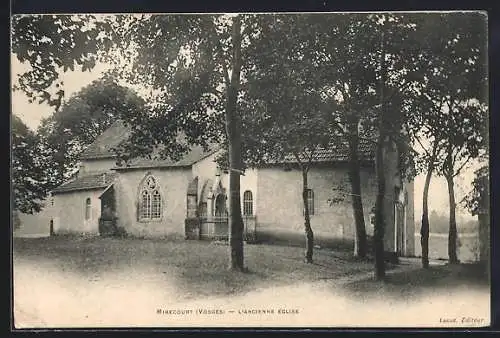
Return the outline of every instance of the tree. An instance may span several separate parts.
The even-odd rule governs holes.
[[[416,162],[418,166],[418,171],[425,172],[425,177],[422,201],[421,236],[422,257],[421,258],[423,268],[429,268],[429,237],[430,229],[428,201],[429,197],[429,189],[432,176],[438,165],[438,161],[439,155],[442,150],[442,141],[435,137],[440,127],[436,120],[442,108],[442,103],[431,99],[427,100],[424,99],[420,104],[421,111],[413,115],[411,125],[408,129],[412,139],[420,146],[420,153],[416,158]]]
[[[359,133],[370,111],[377,103],[374,88],[376,87],[374,69],[370,65],[370,56],[377,38],[372,32],[371,22],[366,14],[341,14],[333,16],[314,16],[312,21],[315,32],[319,32],[317,40],[315,39],[318,52],[316,56],[319,62],[318,73],[321,77],[321,83],[324,87],[329,89],[330,99],[336,103],[331,106],[339,109],[335,116],[339,119],[333,122],[339,126],[335,131],[347,139],[349,152],[349,180],[351,187],[351,200],[356,229],[355,254],[361,258],[365,257],[368,250],[363,210],[363,206],[361,190],[359,148],[360,139],[368,137]]]
[[[39,146],[39,140],[36,134],[29,129],[18,116],[12,114],[11,129],[12,140],[11,147],[12,188],[13,198],[13,210],[31,214],[38,212],[42,209],[44,200],[46,196],[46,179],[44,174],[46,161],[42,158]]]
[[[248,71],[245,78],[245,91],[242,97],[244,104],[243,117],[245,147],[244,156],[246,161],[252,165],[264,162],[287,163],[296,165],[302,174],[302,196],[304,215],[305,247],[305,263],[313,263],[314,233],[311,224],[308,199],[309,194],[308,175],[312,163],[316,160],[319,148],[327,145],[331,140],[330,117],[318,86],[317,64],[313,62],[312,55],[314,51],[312,47],[314,27],[307,22],[308,18],[301,18],[295,15],[273,15],[258,18],[263,29],[247,50],[246,56]]]
[[[77,169],[80,153],[116,120],[132,111],[144,113],[145,107],[145,101],[132,90],[117,84],[112,78],[106,77],[94,81],[67,100],[53,115],[43,120],[37,131],[46,150],[49,154],[50,161],[52,165],[50,170],[51,188],[57,187],[74,174]]]
[[[226,140],[229,148],[229,218],[230,270],[244,270],[243,249],[243,225],[240,202],[240,178],[239,170],[242,166],[241,153],[242,144],[241,135],[241,122],[239,96],[244,62],[242,54],[251,26],[246,23],[246,16],[206,15],[143,15],[139,16],[118,16],[115,21],[120,42],[117,47],[131,69],[122,69],[118,73],[129,81],[149,87],[156,94],[152,101],[149,114],[130,112],[125,119],[132,129],[131,141],[129,145],[120,149],[121,157],[125,160],[138,155],[152,154],[157,145],[163,145],[163,150],[157,156],[176,158],[189,149],[189,145],[198,144],[207,148],[212,141]],[[180,130],[186,135],[183,141],[176,137]]]
[[[360,182],[360,165],[358,155],[359,140],[363,140],[375,145],[378,187],[379,187],[376,217],[380,223],[375,226],[375,250],[377,275],[383,276],[383,241],[384,233],[383,228],[384,218],[382,204],[385,186],[383,155],[385,148],[395,143],[401,154],[400,166],[403,176],[407,173],[413,154],[407,152],[407,138],[401,132],[409,111],[408,97],[412,97],[415,79],[418,79],[419,67],[415,53],[417,49],[411,35],[413,29],[411,17],[396,15],[351,14],[334,16],[327,16],[323,21],[315,19],[319,26],[314,29],[320,32],[319,37],[315,42],[319,46],[320,74],[323,74],[323,82],[329,90],[338,110],[335,122],[340,128],[340,135],[347,139],[349,147],[349,175],[354,217],[356,224],[356,238],[357,256],[365,257],[367,248]]]
[[[314,64],[309,63],[308,48],[303,46],[297,46],[296,42],[303,43],[310,43],[315,40],[304,40],[303,36],[296,40],[297,34],[304,33],[304,26],[289,24],[297,21],[295,16],[274,17],[274,22],[268,31],[262,33],[260,43],[265,45],[255,46],[253,57],[249,56],[252,71],[247,76],[248,94],[244,99],[255,102],[244,114],[245,138],[250,140],[247,144],[247,153],[251,153],[250,158],[260,158],[264,162],[269,161],[279,163],[295,163],[302,174],[302,197],[304,213],[305,249],[305,263],[313,263],[314,234],[310,222],[308,174],[312,164],[319,154],[318,150],[327,146],[331,141],[332,132],[329,125],[330,113],[326,108],[320,92],[315,86],[317,74]],[[282,35],[283,29],[277,26],[283,24],[293,30],[286,36]],[[270,51],[264,55],[258,52],[262,48]]]
[[[478,215],[479,221],[480,261],[487,263],[490,258],[490,223],[489,219],[490,211],[490,189],[489,166],[485,165],[475,171],[475,177],[472,183],[472,189],[466,196],[463,201],[463,202],[468,210],[473,216]]]
[[[371,23],[370,34],[374,34],[378,39],[365,67],[372,67],[376,86],[370,90],[375,90],[378,103],[373,109],[373,113],[366,123],[375,129],[376,141],[375,161],[377,182],[377,191],[375,209],[374,242],[375,264],[375,277],[380,280],[385,279],[385,252],[384,247],[385,225],[385,201],[387,178],[385,174],[386,167],[385,160],[388,151],[395,147],[399,155],[399,170],[402,178],[406,177],[411,167],[411,158],[413,154],[407,151],[408,136],[404,132],[404,127],[411,113],[411,101],[415,92],[415,83],[419,77],[418,46],[412,38],[412,33],[415,29],[412,16],[406,16],[390,14],[377,14],[366,17]]]
[[[406,96],[412,93],[414,78],[418,71],[415,65],[415,48],[408,36],[412,28],[407,18],[393,15],[367,15],[353,18],[338,16],[326,19],[312,15],[302,17],[290,16],[270,16],[259,37],[260,46],[254,42],[255,64],[251,63],[248,84],[252,83],[254,77],[259,76],[263,79],[272,79],[267,82],[263,81],[256,86],[262,101],[271,106],[265,109],[277,112],[281,110],[292,112],[289,118],[275,123],[296,122],[290,102],[307,112],[310,107],[303,107],[294,100],[307,102],[309,106],[314,107],[306,98],[318,93],[322,103],[329,107],[330,116],[321,115],[325,107],[316,110],[317,116],[329,129],[331,141],[337,137],[348,137],[351,150],[351,182],[356,192],[356,180],[359,176],[359,164],[356,158],[356,144],[360,136],[358,131],[361,121],[369,134],[378,134],[378,138],[371,141],[378,145],[377,174],[380,189],[378,195],[377,213],[378,225],[375,230],[377,276],[383,278],[384,267],[383,230],[384,225],[383,204],[385,197],[385,185],[383,155],[386,147],[393,143],[400,144],[407,140],[400,135],[409,107]],[[359,220],[357,229],[362,241],[364,227]],[[358,210],[359,200],[354,199],[354,204]],[[386,35],[380,45],[382,31]],[[361,218],[355,209],[355,218]],[[381,27],[385,19],[387,27]],[[405,48],[409,53],[401,53]],[[251,117],[257,122],[258,117]],[[341,68],[337,72],[334,67]]]
[[[430,142],[432,153],[420,142],[425,151],[424,163],[428,163],[426,189],[424,189],[424,207],[427,202],[428,182],[434,169],[447,180],[449,194],[449,234],[448,251],[450,263],[458,263],[456,251],[457,241],[457,233],[455,213],[456,205],[454,189],[454,179],[469,164],[471,159],[478,157],[485,147],[486,123],[486,95],[487,91],[486,52],[486,30],[484,17],[477,13],[456,13],[436,15],[423,22],[420,33],[426,37],[422,53],[428,64],[423,81],[425,85],[421,88],[423,105],[430,109],[422,115],[424,121],[420,131]],[[428,267],[428,243],[429,223],[426,209],[424,208],[422,217],[422,262],[424,267]]]
[[[247,149],[247,154],[251,153],[250,157],[254,159],[262,155],[261,162],[272,163],[280,163],[298,168],[302,175],[302,196],[304,220],[305,244],[305,263],[313,263],[314,233],[311,225],[309,205],[309,195],[308,174],[312,165],[318,158],[321,148],[325,148],[331,141],[330,131],[324,120],[318,113],[318,105],[313,103],[314,100],[304,100],[303,95],[299,101],[294,101],[291,97],[283,96],[277,96],[280,100],[289,98],[292,108],[287,106],[281,108],[275,103],[267,102],[266,107],[273,106],[278,110],[268,109],[262,118],[266,122],[267,128],[262,124],[255,123],[251,129],[249,123],[245,123],[245,128],[252,132],[254,141],[250,144],[254,147]],[[262,144],[257,144],[257,138]],[[248,113],[247,118],[253,117]]]
[[[291,81],[278,93],[272,92],[282,98],[281,106],[288,107],[289,95],[285,91],[293,91],[293,102],[304,100],[315,90],[323,104],[326,113],[322,115],[323,124],[330,126],[330,138],[332,144],[338,144],[340,139],[347,139],[346,145],[349,153],[349,177],[354,217],[356,225],[356,254],[360,257],[366,257],[367,248],[360,181],[360,164],[358,156],[358,144],[361,137],[368,137],[359,133],[360,126],[375,102],[373,67],[365,67],[373,48],[374,35],[358,33],[366,31],[370,24],[365,15],[349,14],[321,15],[309,14],[299,15],[273,15],[263,17],[262,26],[267,28],[253,41],[249,57],[255,61],[252,65],[251,77],[258,70],[266,74],[260,77],[270,76],[276,80],[272,83],[265,83],[254,86],[263,92],[261,96],[266,98],[267,102],[274,101],[269,96],[267,85],[281,89],[282,83],[276,73],[281,70],[279,65],[288,64],[288,74],[301,74]]]
[[[450,264],[454,264],[459,262],[456,251],[457,247],[456,205],[454,187],[454,178],[459,175],[473,157],[474,158],[479,155],[480,148],[483,141],[478,131],[485,123],[484,119],[485,115],[484,111],[478,107],[469,109],[459,105],[453,107],[453,103],[449,103],[449,108],[452,116],[446,123],[447,130],[445,131],[447,143],[445,149],[444,160],[439,169],[439,173],[444,176],[447,182],[449,195],[449,221],[450,226],[449,231],[448,252]],[[460,112],[465,113],[465,116],[460,114]]]
[[[23,74],[17,74],[17,82],[13,89],[20,90],[26,93],[32,102],[47,103],[57,109],[61,106],[64,95],[64,84],[59,75],[69,70],[79,69],[83,71],[90,70],[94,67],[100,54],[111,46],[112,36],[107,33],[111,32],[109,22],[98,20],[92,15],[14,15],[11,20],[11,39],[12,52],[20,62],[30,66]]]

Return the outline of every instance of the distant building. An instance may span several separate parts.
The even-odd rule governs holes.
[[[116,226],[129,236],[184,238],[227,238],[227,200],[228,174],[219,168],[214,160],[218,153],[217,148],[205,152],[201,147],[194,147],[179,161],[164,160],[160,161],[137,159],[124,166],[117,166],[111,149],[128,137],[128,129],[120,122],[116,122],[82,153],[80,170],[76,178],[63,184],[52,191],[55,203],[54,232],[58,234],[67,233],[85,233],[100,234],[99,220],[106,204],[116,216]],[[241,208],[245,225],[245,236],[246,240],[304,242],[304,226],[301,173],[294,165],[293,160],[283,163],[271,163],[252,169],[247,169],[241,177]],[[333,205],[329,203],[335,184],[345,184],[347,177],[347,148],[340,145],[334,149],[323,149],[309,172],[309,186],[308,201],[311,213],[311,223],[315,236],[315,243],[324,246],[332,246],[341,241],[353,244],[355,229],[350,196],[344,201]],[[398,170],[398,155],[395,148],[386,151],[386,188],[385,213],[386,217],[385,250],[402,255],[414,255],[413,183],[402,180]],[[375,202],[376,185],[373,161],[373,148],[361,142],[360,157],[363,163],[361,175],[364,212],[368,235],[373,233],[370,215]]]

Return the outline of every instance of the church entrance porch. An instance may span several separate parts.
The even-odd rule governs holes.
[[[116,213],[115,192],[112,185],[107,188],[104,191],[99,198],[100,198],[101,202],[101,214],[99,218],[99,234],[102,236],[111,236],[117,234],[117,220]]]
[[[223,186],[218,172],[214,180],[208,179],[203,183],[198,193],[198,177],[195,177],[189,185],[187,192],[187,213],[185,221],[185,239],[192,239],[215,240],[227,240],[229,237],[229,217],[227,201],[227,191]],[[244,211],[253,210],[248,208],[243,210],[242,215],[244,227],[243,236],[245,241],[255,241],[256,217],[248,212]]]

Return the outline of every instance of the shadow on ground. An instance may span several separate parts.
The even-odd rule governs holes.
[[[17,327],[90,327],[144,325],[149,326],[190,326],[195,319],[198,327],[228,326],[232,323],[254,326],[265,325],[306,326],[311,325],[366,326],[394,325],[407,327],[440,324],[440,316],[479,316],[483,324],[488,322],[489,290],[487,282],[472,265],[438,266],[423,271],[415,262],[403,264],[388,270],[387,282],[373,282],[373,262],[353,259],[350,252],[321,249],[314,251],[315,264],[303,263],[303,248],[259,244],[245,246],[245,265],[250,269],[248,273],[228,272],[228,245],[201,241],[176,241],[156,239],[58,237],[29,239],[14,239],[13,267],[14,313]],[[203,315],[179,317],[158,315],[158,309],[202,309],[207,307],[234,311],[224,316]],[[295,309],[298,316],[291,314],[286,317],[279,313],[263,316],[240,314],[238,310],[268,308]],[[404,300],[437,294],[409,305]],[[463,291],[462,295],[454,293],[457,289]]]
[[[83,281],[105,281],[111,278],[122,278],[124,283],[128,280],[148,280],[156,282],[150,287],[161,287],[167,284],[175,288],[177,296],[183,299],[241,294],[259,289],[296,284],[298,282],[311,282],[321,280],[330,280],[370,271],[374,268],[370,262],[354,260],[350,252],[321,249],[315,250],[315,264],[307,264],[303,262],[303,249],[298,247],[258,244],[245,246],[245,264],[249,271],[245,273],[228,272],[228,246],[220,243],[200,241],[175,241],[158,239],[110,238],[88,238],[64,236],[46,238],[15,238],[14,243],[14,266],[33,266],[50,263],[62,278],[72,273]]]
[[[353,281],[344,285],[345,291],[356,299],[368,299],[373,298],[406,301],[418,299],[436,294],[441,295],[450,295],[461,292],[466,293],[471,290],[489,292],[490,283],[488,273],[484,265],[475,263],[467,263],[469,264],[448,265],[448,264],[432,266],[427,269],[417,267],[413,269],[406,269],[402,271],[387,274],[385,281],[377,281],[373,278],[365,278],[361,280]]]

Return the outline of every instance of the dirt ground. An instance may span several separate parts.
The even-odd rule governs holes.
[[[426,326],[437,327],[460,326],[473,327],[489,325],[489,283],[470,266],[451,267],[436,265],[427,271],[421,270],[417,260],[404,260],[397,266],[389,268],[386,282],[373,281],[373,263],[366,261],[356,261],[349,253],[324,249],[315,250],[315,264],[303,264],[303,248],[259,244],[245,246],[245,262],[249,273],[236,273],[227,271],[227,246],[208,242],[97,238],[62,238],[14,239],[13,259],[14,320],[16,328],[121,327],[319,327],[391,327]]]

